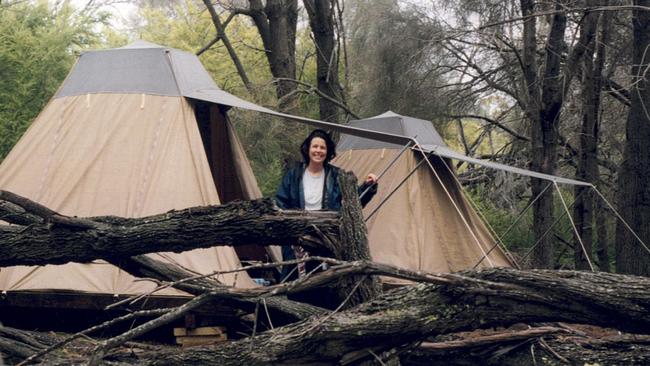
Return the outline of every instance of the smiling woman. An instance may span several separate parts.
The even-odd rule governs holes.
[[[336,145],[329,134],[325,130],[316,129],[310,133],[301,145],[301,151],[303,162],[286,173],[277,191],[275,199],[278,206],[283,209],[326,210],[339,211],[341,207],[341,194],[338,181],[339,169],[329,163],[336,155]],[[361,203],[364,207],[372,198],[377,191],[377,177],[373,174],[369,174],[362,185],[358,187],[359,194],[367,189],[372,188],[361,199]],[[299,258],[308,254],[300,247],[283,246],[282,252],[284,260]],[[289,276],[291,268],[284,266],[282,276],[284,278]],[[306,268],[298,266],[298,274],[304,273]]]
[[[318,129],[311,132],[303,142],[301,146],[301,153],[303,160],[300,164],[290,170],[285,174],[277,191],[275,199],[280,208],[285,209],[326,210],[338,211],[341,206],[341,195],[338,184],[339,169],[329,163],[336,155],[336,145],[330,136],[326,131]],[[369,174],[359,189],[359,193],[369,187],[373,187],[369,193],[362,198],[362,206],[371,200],[377,188],[377,177],[373,174]]]

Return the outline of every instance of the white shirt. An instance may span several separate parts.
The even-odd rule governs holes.
[[[302,181],[304,196],[305,206],[305,210],[321,210],[322,206],[325,172],[323,169],[319,174],[315,176],[310,173],[306,168],[303,177]]]

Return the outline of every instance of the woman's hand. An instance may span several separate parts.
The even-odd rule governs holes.
[[[373,173],[369,173],[365,180],[365,184],[368,185],[372,185],[376,184],[378,179],[376,175]]]

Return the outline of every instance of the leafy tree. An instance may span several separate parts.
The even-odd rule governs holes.
[[[53,94],[67,74],[81,50],[95,44],[99,40],[94,26],[107,20],[105,14],[90,13],[76,10],[65,2],[56,6],[50,6],[46,0],[35,2],[19,2],[6,4],[0,7],[0,81],[0,155],[0,159],[4,158]]]
[[[376,115],[389,110],[399,113],[429,119],[440,116],[440,106],[443,102],[436,91],[441,82],[440,75],[434,66],[439,59],[435,56],[439,51],[437,44],[428,40],[439,32],[437,22],[431,22],[414,9],[401,7],[398,0],[359,0],[348,4],[349,60],[352,104],[362,116]]]

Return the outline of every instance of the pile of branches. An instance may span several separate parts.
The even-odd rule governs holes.
[[[464,365],[477,364],[650,364],[650,278],[578,271],[518,270],[503,268],[445,274],[422,273],[370,261],[364,227],[352,177],[343,176],[344,205],[341,214],[280,211],[269,201],[237,202],[223,206],[194,208],[146,218],[130,219],[112,217],[80,218],[64,216],[16,195],[0,191],[0,212],[9,225],[0,226],[0,265],[44,264],[104,259],[136,276],[158,280],[161,288],[172,286],[194,296],[179,307],[137,311],[71,335],[37,333],[0,327],[0,349],[9,363],[77,364],[170,365],[365,364]],[[245,289],[226,286],[211,278],[216,274],[197,276],[171,264],[156,261],[142,254],[162,250],[185,250],[217,242],[230,244],[247,243],[270,245],[279,242],[302,245],[319,255],[283,263],[256,265],[255,269],[312,260],[322,268],[296,280],[265,287]],[[133,340],[206,304],[227,305],[253,318],[253,329],[246,337],[218,344],[182,349],[173,346],[141,344]],[[325,287],[335,288],[338,304],[335,310],[290,300],[294,294]],[[107,339],[89,338],[96,332],[139,317],[151,319],[123,333]],[[411,281],[408,285],[383,291],[377,282],[380,275]],[[145,230],[149,235],[138,235],[138,230]],[[207,238],[196,241],[199,232]],[[147,237],[147,244],[135,238]]]

